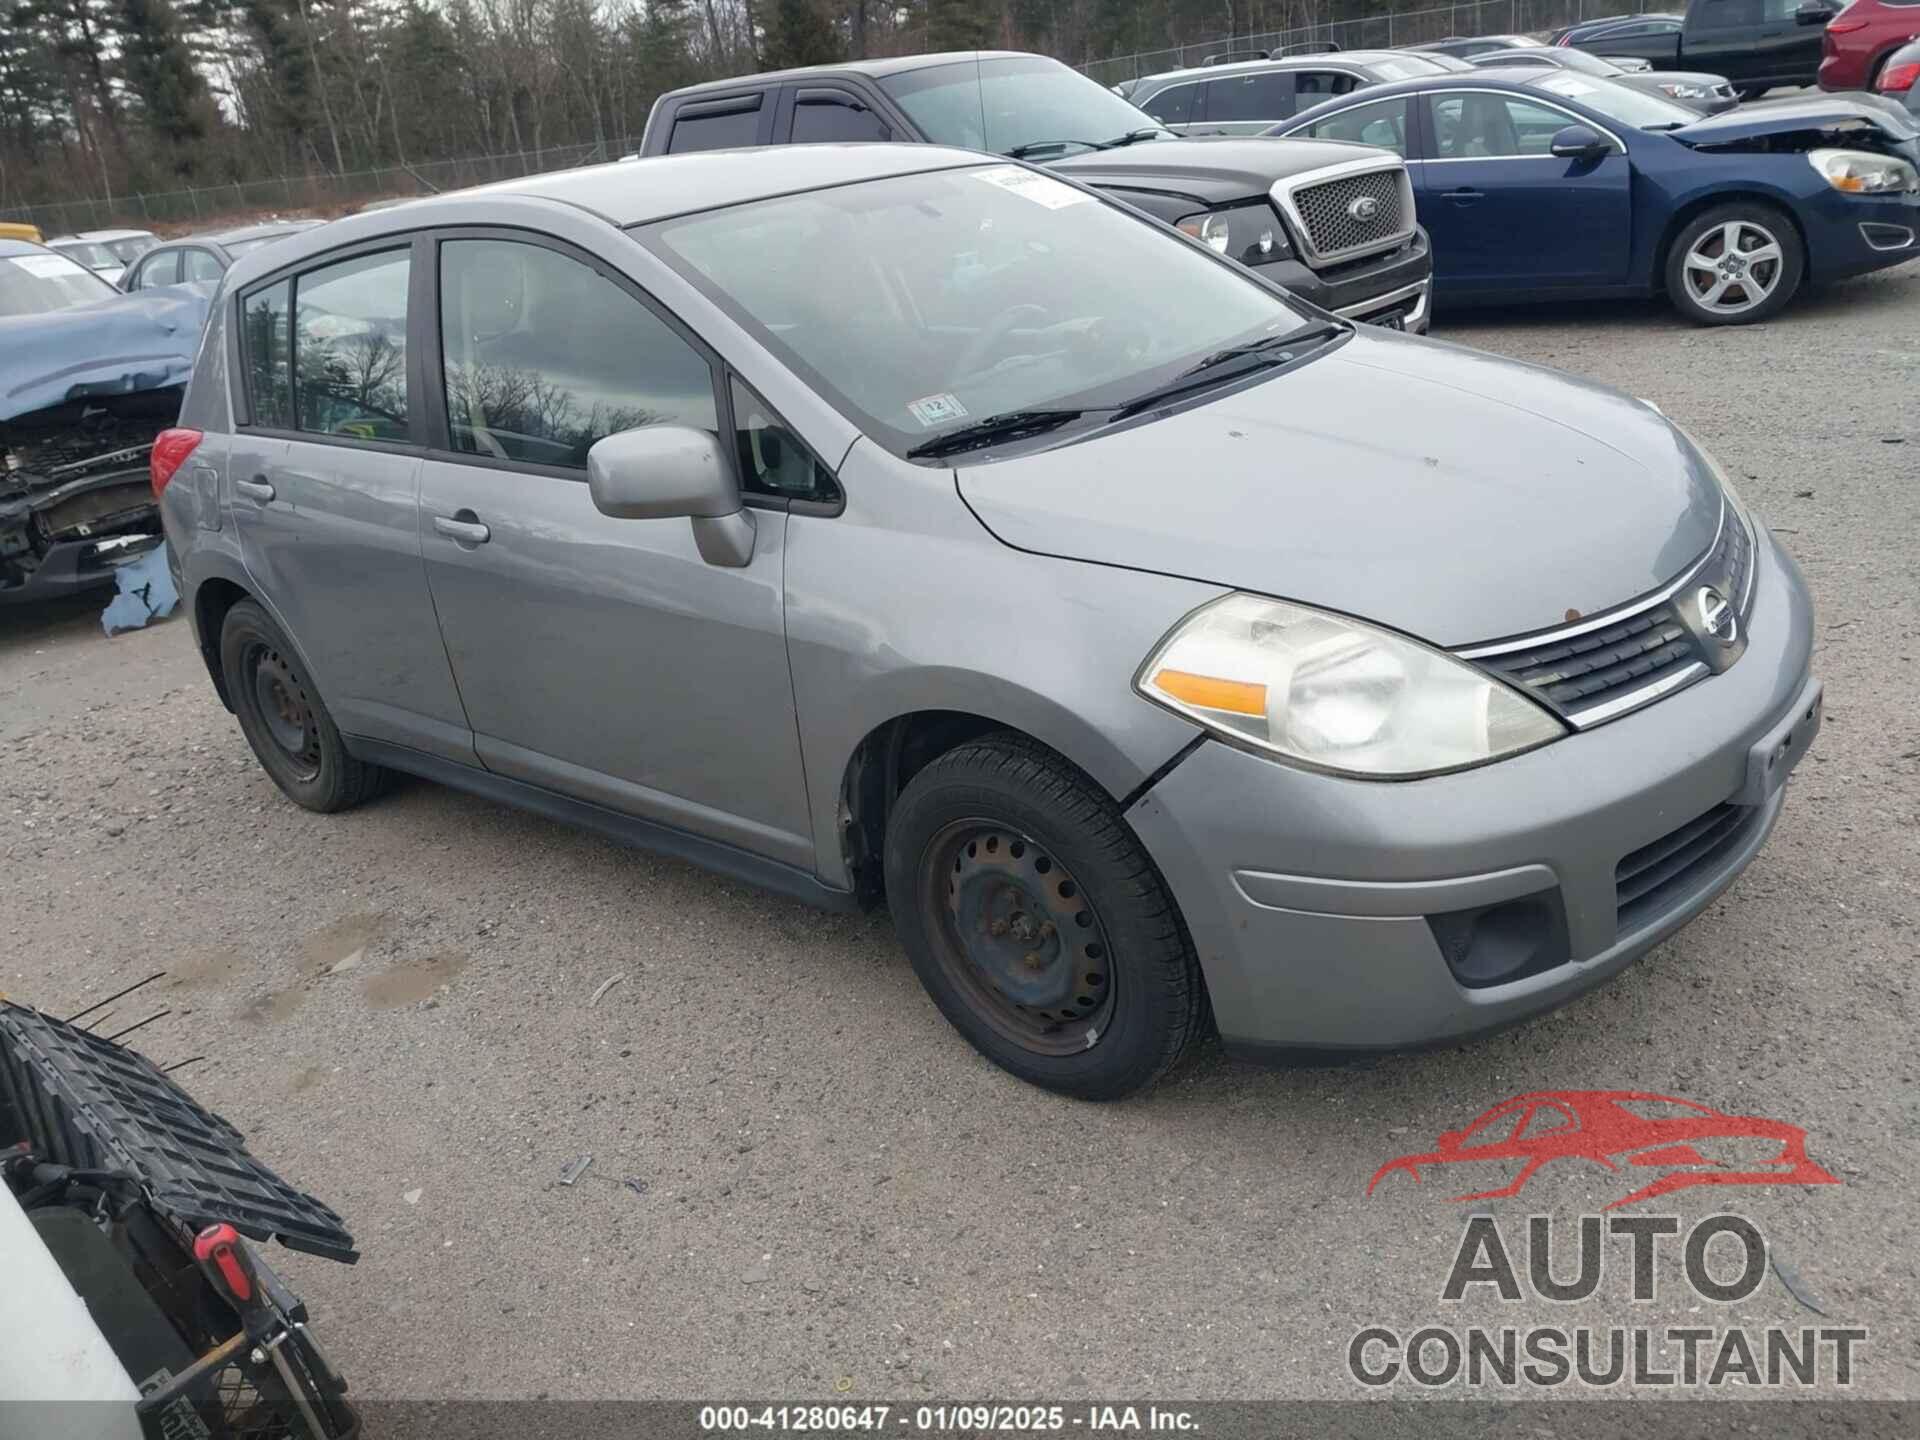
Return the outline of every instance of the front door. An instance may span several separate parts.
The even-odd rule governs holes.
[[[424,447],[417,442],[418,383],[410,373],[408,343],[412,251],[404,239],[397,246],[333,261],[242,295],[239,345],[244,423],[238,425],[224,456],[226,492],[244,562],[307,661],[341,731],[472,763],[471,739],[429,597],[419,541],[417,491]]]
[[[1552,135],[1572,124],[1591,124],[1572,113],[1509,91],[1465,90],[1428,93],[1423,158],[1411,163],[1419,215],[1431,238],[1437,286],[1453,294],[1509,289],[1546,290],[1623,283],[1627,277],[1631,215],[1631,160],[1617,148],[1598,160],[1567,160],[1550,155]]]
[[[614,520],[595,509],[587,484],[586,453],[597,438],[641,425],[671,423],[720,432],[724,413],[710,360],[649,304],[578,252],[477,232],[438,241],[440,363],[426,367],[445,425],[422,469],[420,526],[431,591],[482,763],[503,775],[810,869],[813,856],[784,631],[783,580],[787,515],[783,507],[757,510],[754,552],[744,568],[711,564],[701,557],[688,519]]]

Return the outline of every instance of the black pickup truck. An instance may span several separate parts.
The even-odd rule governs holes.
[[[660,96],[650,114],[640,151],[643,156],[794,143],[916,142],[987,151],[1048,166],[1178,228],[1303,298],[1350,318],[1423,333],[1428,325],[1431,257],[1426,235],[1417,223],[1405,164],[1391,151],[1330,141],[1178,137],[1098,83],[1052,59],[1012,51],[904,56],[766,73],[686,87]]]
[[[1652,14],[1620,17],[1615,23],[1591,22],[1574,28],[1557,41],[1607,58],[1630,57],[1646,59],[1653,69],[1709,72],[1726,77],[1745,98],[1752,98],[1772,87],[1814,85],[1822,56],[1822,25],[1833,16],[1834,6],[1815,0],[1691,0],[1682,16]]]

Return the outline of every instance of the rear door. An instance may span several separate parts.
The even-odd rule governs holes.
[[[1567,125],[1593,123],[1538,96],[1467,88],[1426,92],[1422,157],[1410,163],[1419,215],[1431,238],[1437,284],[1456,293],[1512,290],[1517,300],[1527,291],[1614,284],[1626,280],[1631,238],[1631,162],[1616,138],[1612,152],[1597,161],[1560,159],[1548,153],[1552,136]]]
[[[341,730],[473,764],[470,736],[430,602],[420,548],[417,489],[421,464],[420,384],[406,326],[414,305],[412,241],[403,236],[252,288],[239,298],[237,429],[228,453],[228,495],[244,561],[262,593],[298,646]]]

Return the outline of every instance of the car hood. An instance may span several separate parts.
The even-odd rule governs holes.
[[[190,374],[216,283],[203,282],[139,291],[52,313],[0,318],[0,422],[93,394],[118,394],[184,384]]]
[[[1215,204],[1248,197],[1265,197],[1275,181],[1345,161],[1387,154],[1377,148],[1340,142],[1249,137],[1192,137],[1144,142],[1114,149],[1071,156],[1050,162],[1048,167],[1072,175],[1088,184],[1103,187],[1123,186],[1196,195]]]
[[[1770,101],[1751,102],[1664,133],[1686,145],[1709,148],[1760,137],[1809,131],[1840,131],[1843,144],[1845,131],[1876,127],[1896,142],[1910,141],[1920,134],[1913,117],[1896,105],[1876,97],[1817,94]]]
[[[1670,579],[1712,543],[1722,501],[1707,462],[1657,412],[1623,394],[1548,370],[1432,341],[1374,337],[1362,332],[1298,368],[1179,413],[1042,452],[959,469],[960,494],[987,528],[1010,546],[1048,555],[1164,573],[1307,603],[1383,623],[1444,646],[1458,646],[1545,629],[1628,601]]]

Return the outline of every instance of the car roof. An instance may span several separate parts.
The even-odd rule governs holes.
[[[81,232],[60,238],[71,238],[89,241],[107,241],[151,237],[154,232],[138,229],[103,229]]]
[[[1008,59],[1048,59],[1028,51],[995,51],[939,52],[858,60],[742,75],[686,86],[669,93],[677,97],[710,92],[729,92],[751,85],[808,77],[850,74],[878,78],[954,63]]]
[[[306,218],[294,218],[282,221],[264,222],[218,230],[199,232],[173,238],[163,242],[163,247],[173,247],[212,244],[225,245],[295,233],[322,225],[323,221]]]
[[[1371,50],[1341,50],[1183,68],[1146,77],[1139,84],[1196,78],[1214,78],[1243,73],[1254,73],[1275,68],[1290,69],[1337,67],[1344,62],[1364,67],[1385,61],[1410,58],[1433,64],[1433,57],[1429,54],[1389,49]]]

